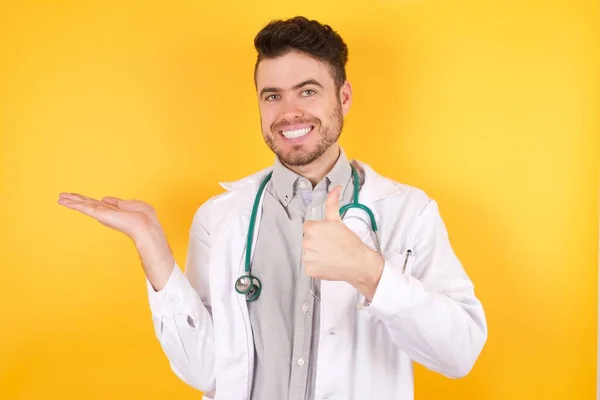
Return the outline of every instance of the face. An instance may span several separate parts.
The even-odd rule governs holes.
[[[337,142],[343,128],[343,119],[349,108],[351,101],[350,85],[346,82],[340,90],[336,90],[333,78],[327,65],[309,56],[295,52],[290,52],[276,59],[266,59],[261,61],[256,72],[256,81],[263,137],[270,149],[288,166],[306,166],[318,160]]]

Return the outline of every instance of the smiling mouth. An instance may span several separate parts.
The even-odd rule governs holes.
[[[314,126],[309,126],[300,129],[290,130],[281,130],[280,132],[285,138],[290,139],[296,139],[304,136],[311,132],[314,128]]]

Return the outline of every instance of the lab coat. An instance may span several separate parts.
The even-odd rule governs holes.
[[[385,264],[375,295],[370,303],[348,283],[339,281],[321,281],[321,313],[316,382],[316,399],[413,400],[413,361],[450,378],[461,378],[471,371],[487,339],[487,325],[482,305],[474,293],[473,285],[452,248],[436,202],[420,189],[393,181],[380,175],[365,163],[357,162],[366,176],[358,200],[372,209],[378,225]],[[245,297],[234,290],[234,282],[243,273],[247,234],[252,206],[262,178],[270,171],[270,167],[234,182],[220,184],[227,190],[210,199],[199,207],[193,218],[185,272],[175,265],[166,286],[156,293],[147,280],[148,296],[155,332],[175,374],[183,381],[204,393],[203,399],[228,400],[249,400],[253,371],[254,353],[252,332]],[[368,217],[361,209],[351,209],[345,214],[344,223],[370,247],[375,248]],[[260,226],[260,206],[254,238]],[[292,367],[301,368],[291,359]]]

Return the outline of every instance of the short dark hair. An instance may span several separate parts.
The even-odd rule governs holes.
[[[346,80],[346,73],[345,68],[348,58],[348,49],[341,36],[328,25],[322,24],[315,20],[310,20],[300,15],[286,20],[273,20],[258,32],[254,40],[254,46],[258,53],[254,71],[255,83],[256,81],[256,71],[260,62],[264,59],[280,57],[290,51],[299,51],[327,64],[329,67],[336,86],[338,90]]]

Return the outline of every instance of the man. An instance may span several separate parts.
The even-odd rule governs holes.
[[[236,182],[222,185],[227,191],[210,199],[201,206],[193,217],[185,273],[177,266],[153,208],[144,202],[106,197],[100,201],[76,194],[61,194],[59,203],[93,217],[102,223],[132,237],[142,260],[147,280],[149,300],[157,336],[177,377],[215,399],[413,399],[412,360],[449,377],[463,377],[471,370],[488,337],[483,307],[475,296],[473,286],[452,249],[436,203],[422,191],[380,176],[364,162],[349,161],[337,142],[351,102],[352,92],[345,72],[348,50],[340,36],[328,26],[299,17],[270,23],[254,38],[257,55],[255,79],[264,140],[276,155],[275,165]],[[355,188],[359,190],[359,201],[373,211],[379,237],[372,234],[369,213],[352,208],[341,217],[339,207],[352,202]],[[249,274],[263,282],[255,300],[237,290],[236,280]],[[353,171],[358,174],[358,187],[354,186]],[[259,188],[265,181],[264,194]]]

